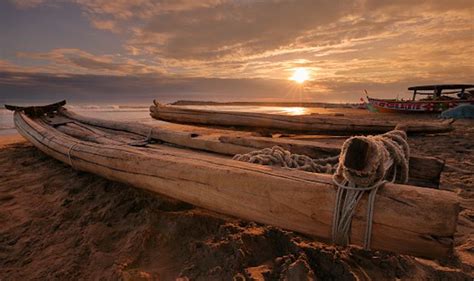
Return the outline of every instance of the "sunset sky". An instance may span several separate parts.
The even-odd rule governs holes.
[[[165,99],[320,101],[358,101],[366,88],[372,96],[393,97],[406,92],[408,85],[447,83],[474,83],[474,5],[472,0],[414,1],[363,0],[357,1],[319,1],[209,0],[193,1],[167,0],[163,1],[141,0],[2,0],[0,4],[0,102],[23,100],[55,100],[63,98],[88,101],[113,99],[121,101],[147,101],[153,98]],[[301,84],[290,79],[297,69],[307,69],[310,79]]]

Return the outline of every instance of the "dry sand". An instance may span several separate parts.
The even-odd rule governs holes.
[[[457,231],[455,252],[450,259],[433,261],[385,252],[367,252],[355,247],[341,248],[319,243],[308,237],[274,227],[228,217],[118,183],[109,181],[94,175],[77,171],[47,156],[17,136],[0,137],[0,280],[174,280],[180,276],[183,280],[366,280],[472,280],[474,264],[474,176],[457,171],[448,171],[443,174],[441,188],[456,192],[462,199],[462,210]],[[456,122],[457,130],[448,134],[410,138],[411,147],[416,153],[445,158],[449,165],[474,172],[474,121]]]

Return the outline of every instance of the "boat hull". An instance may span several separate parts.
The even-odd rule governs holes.
[[[390,113],[440,113],[448,109],[453,108],[459,105],[466,104],[474,104],[474,99],[466,100],[443,100],[421,101],[399,101],[393,100],[381,99],[367,98],[370,104],[377,112]]]

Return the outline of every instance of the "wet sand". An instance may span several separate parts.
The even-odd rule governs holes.
[[[106,280],[174,280],[180,276],[184,280],[306,280],[310,279],[335,280],[472,280],[474,263],[474,176],[458,170],[474,171],[474,121],[457,121],[455,131],[446,134],[410,137],[410,145],[415,153],[444,158],[449,166],[442,176],[440,188],[457,193],[461,199],[462,208],[455,241],[455,251],[449,259],[432,261],[409,256],[383,252],[367,252],[355,247],[343,248],[319,243],[308,237],[278,228],[229,217],[195,207],[191,205],[75,170],[47,156],[18,136],[2,136],[0,142],[0,280],[94,280],[102,278]]]

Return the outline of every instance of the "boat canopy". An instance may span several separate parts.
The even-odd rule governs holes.
[[[441,84],[437,85],[429,85],[417,86],[409,87],[408,90],[410,90],[414,91],[413,94],[413,99],[414,101],[417,94],[422,95],[432,95],[436,97],[441,97],[443,89],[444,90],[455,90],[457,91],[445,92],[442,94],[460,94],[461,99],[465,94],[465,90],[467,89],[474,88],[474,84]],[[433,91],[428,93],[424,92],[416,92],[419,91]]]
[[[435,90],[440,89],[442,90],[447,89],[451,90],[464,89],[474,88],[474,84],[441,84],[439,85],[431,85],[417,86],[409,87],[408,90]]]

